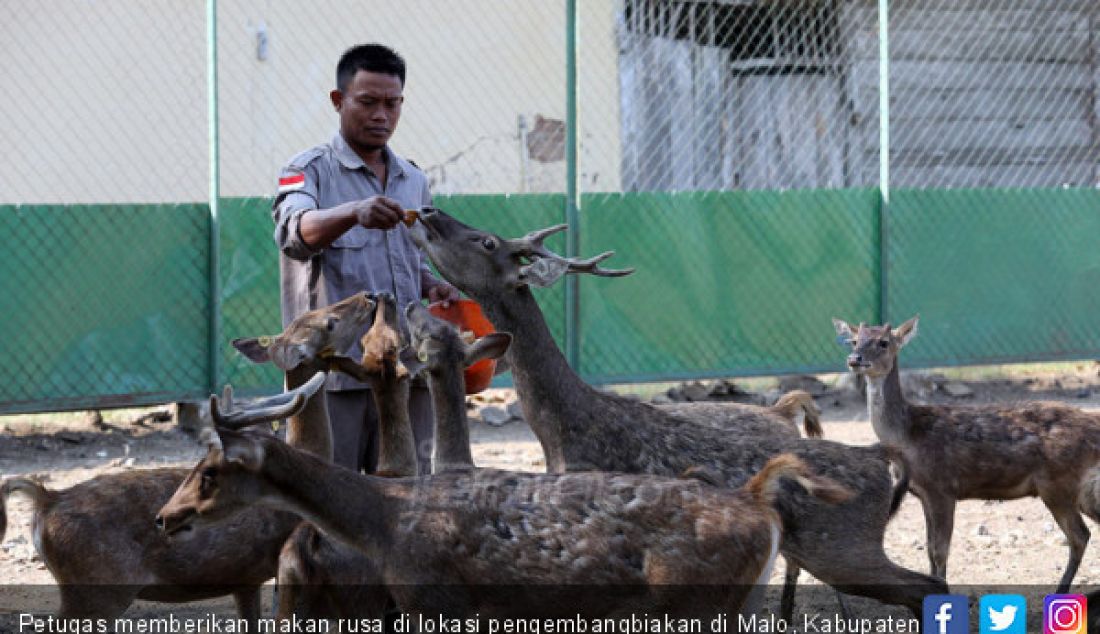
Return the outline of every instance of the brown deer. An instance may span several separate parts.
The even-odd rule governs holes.
[[[330,619],[376,618],[382,615],[389,595],[382,586],[379,569],[368,557],[340,541],[326,537],[311,524],[304,521],[284,547],[279,566],[280,605],[277,618]],[[466,416],[462,368],[484,358],[498,358],[506,349],[511,336],[494,332],[468,348],[454,328],[430,316],[426,308],[417,303],[410,306],[407,312],[415,350],[427,365],[436,422],[433,462],[433,472],[473,467]],[[361,342],[364,352],[361,367],[345,367],[344,371],[371,385],[379,411],[382,438],[378,475],[389,477],[410,477],[416,475],[415,448],[407,408],[408,371],[398,356],[404,344],[400,337],[395,303],[391,295],[379,295],[376,323]],[[434,321],[437,345],[429,346],[422,328],[412,315],[413,306],[419,307],[415,315]]]
[[[742,434],[777,434],[799,437],[798,421],[801,420],[805,437],[820,438],[824,435],[820,420],[820,412],[811,394],[802,390],[793,390],[783,394],[772,407],[737,403],[716,402],[665,403],[657,405],[658,408],[672,415],[717,428]]]
[[[645,475],[600,473],[530,474],[486,470],[454,471],[417,478],[384,478],[358,474],[292,448],[272,437],[218,428],[219,439],[156,517],[156,525],[171,536],[197,523],[222,520],[253,503],[291,509],[324,531],[359,549],[380,567],[385,583],[402,612],[472,616],[486,613],[529,616],[556,607],[545,598],[556,587],[582,585],[615,586],[616,592],[589,593],[592,604],[563,606],[586,615],[604,615],[629,606],[643,606],[649,611],[681,613],[685,605],[658,603],[655,592],[668,585],[710,586],[722,609],[737,611],[754,585],[765,581],[783,533],[779,509],[808,496],[839,504],[849,495],[841,486],[814,474],[794,455],[777,456],[739,490],[709,486],[699,481]],[[533,587],[525,602],[500,587]],[[787,479],[798,486],[780,486]]]
[[[425,307],[416,302],[406,307],[406,320],[409,326],[411,343],[418,365],[413,371],[427,375],[436,421],[435,452],[433,458],[433,473],[474,468],[469,436],[463,369],[483,359],[497,359],[507,351],[512,339],[510,334],[496,332],[467,343],[454,326],[431,315]]]
[[[917,333],[918,317],[914,317],[894,330],[890,325],[857,327],[834,318],[838,338],[852,347],[846,362],[851,370],[866,377],[868,407],[874,432],[882,442],[897,446],[907,456],[910,466],[910,489],[922,502],[926,523],[928,553],[933,574],[945,578],[956,502],[963,499],[1009,500],[1037,495],[1050,511],[1069,542],[1069,559],[1056,591],[1064,594],[1072,583],[1090,535],[1080,513],[1100,522],[1100,418],[1059,403],[1039,402],[1011,405],[959,406],[924,406],[907,403],[900,386],[898,353]]]
[[[278,575],[279,597],[277,619],[345,619],[382,617],[390,597],[383,585],[379,568],[370,558],[342,542],[326,536],[309,522],[302,522],[287,541],[280,555]],[[376,475],[386,477],[412,477],[417,475],[416,449],[408,409],[410,374],[398,356],[405,345],[401,335],[396,302],[392,295],[384,292],[376,297],[378,305],[374,323],[361,340],[363,355],[360,365],[341,358],[339,369],[370,385],[379,413],[380,451]]]
[[[184,602],[232,594],[242,619],[260,618],[260,586],[275,575],[279,550],[299,518],[289,513],[268,510],[236,516],[226,523],[205,525],[169,542],[149,521],[190,472],[184,468],[159,468],[98,476],[64,490],[50,490],[27,478],[8,479],[0,489],[0,527],[6,525],[3,502],[13,490],[28,494],[34,502],[33,532],[38,553],[59,585],[62,618],[116,618],[137,598],[168,602]],[[254,408],[235,414],[234,420],[266,421],[290,416],[287,434],[288,442],[322,457],[332,455],[329,431],[312,424],[320,415],[327,424],[322,383],[331,355],[350,346],[374,314],[375,302],[364,293],[301,317],[292,324],[293,333],[255,341],[254,349],[275,359],[286,370],[289,392],[258,403]],[[240,542],[240,535],[250,536],[247,545]]]
[[[420,213],[412,235],[445,279],[481,304],[495,327],[514,336],[508,354],[515,386],[526,418],[545,451],[548,471],[556,473],[594,469],[675,476],[696,465],[721,473],[729,487],[743,486],[769,459],[786,452],[797,454],[813,471],[833,479],[855,493],[847,503],[829,506],[806,494],[778,509],[789,529],[781,547],[789,565],[782,609],[784,616],[792,614],[794,584],[799,566],[835,588],[905,606],[919,614],[924,595],[946,592],[944,581],[897,566],[887,558],[883,550],[885,527],[905,491],[905,485],[894,487],[888,466],[893,459],[904,467],[904,460],[884,446],[853,447],[818,439],[795,439],[786,434],[761,433],[738,434],[674,415],[647,404],[603,393],[588,385],[571,369],[555,343],[529,287],[546,286],[567,273],[586,273],[603,277],[626,275],[630,270],[607,270],[598,266],[611,252],[585,260],[564,258],[548,250],[542,242],[565,225],[534,232],[521,239],[507,240],[464,224],[437,209],[427,208]]]

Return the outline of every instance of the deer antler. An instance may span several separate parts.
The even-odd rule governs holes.
[[[623,269],[605,269],[598,266],[599,263],[611,257],[615,252],[609,251],[587,259],[569,258],[561,256],[546,248],[543,243],[546,238],[567,228],[565,223],[530,232],[522,238],[509,241],[519,254],[534,260],[520,267],[520,279],[541,286],[548,286],[566,273],[584,273],[604,277],[616,277],[628,275],[634,272],[635,268]]]
[[[217,396],[210,395],[210,413],[216,427],[238,429],[288,417],[300,411],[307,399],[315,394],[325,381],[325,372],[317,372],[309,381],[295,389],[260,401],[245,409],[238,411],[232,411],[232,388],[227,386],[224,394],[226,403],[221,403]]]

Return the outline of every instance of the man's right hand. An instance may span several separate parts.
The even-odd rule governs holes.
[[[357,223],[367,228],[387,230],[397,225],[404,218],[404,208],[396,201],[384,196],[373,196],[359,202],[356,207],[356,213]]]

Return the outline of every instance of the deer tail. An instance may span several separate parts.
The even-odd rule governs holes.
[[[3,540],[6,531],[7,523],[6,508],[7,498],[13,493],[18,491],[30,497],[34,505],[35,513],[40,513],[52,502],[56,494],[35,480],[24,477],[6,479],[0,486],[0,540]]]
[[[801,415],[805,436],[813,438],[822,437],[823,433],[820,417],[821,413],[811,394],[803,390],[793,390],[781,396],[775,404],[769,408],[775,414],[791,421],[797,426],[797,420]]]
[[[1078,489],[1078,506],[1080,511],[1095,521],[1100,521],[1100,463],[1087,471],[1082,479]]]
[[[784,479],[792,480],[811,495],[831,504],[841,503],[852,497],[852,492],[832,480],[813,473],[800,458],[790,453],[777,456],[768,461],[760,471],[746,484],[746,488],[755,499],[773,508],[780,491],[780,481]]]
[[[892,518],[896,513],[909,490],[910,478],[910,467],[907,459],[900,449],[894,445],[880,444],[879,446],[885,454],[885,458],[895,470],[896,478],[893,482],[891,500],[888,513],[888,518]]]

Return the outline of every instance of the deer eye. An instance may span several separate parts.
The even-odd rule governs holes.
[[[334,317],[330,317],[326,324],[327,330],[330,332],[334,331],[336,327],[339,322],[339,319]]]
[[[880,348],[884,348],[884,349],[889,347],[889,342],[885,340],[879,340],[878,344]]]
[[[200,487],[203,492],[205,492],[214,485],[216,473],[216,470],[210,467],[207,467],[201,471],[200,476],[201,478],[200,483]]]
[[[482,246],[487,250],[490,251],[494,250],[496,247],[496,241],[489,237],[484,237],[481,241]]]

